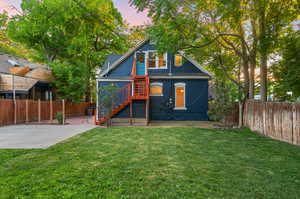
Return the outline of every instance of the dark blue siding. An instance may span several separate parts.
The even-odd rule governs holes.
[[[183,58],[183,65],[181,66],[175,66],[175,56],[173,55],[169,57],[172,67],[172,73],[175,75],[180,73],[197,74],[204,74],[200,69],[195,66],[189,61],[187,59]]]
[[[137,101],[133,101],[132,107],[133,115],[134,118],[144,118],[146,117],[145,106],[145,101],[139,100]],[[130,117],[130,107],[129,105],[121,111],[115,116],[113,117],[118,118],[126,118]]]
[[[174,55],[170,53],[168,53],[167,59],[168,57],[167,64],[168,68],[166,69],[149,69],[149,72],[148,70],[150,76],[156,74],[167,75],[170,73],[174,74],[174,75],[182,73],[187,74],[204,74],[203,72],[186,59],[183,60],[183,65],[179,67],[174,66]],[[132,69],[132,65],[134,60],[134,54],[124,61],[116,68],[110,72],[107,76],[112,78],[117,77],[127,77],[131,76]],[[141,48],[136,51],[139,51],[156,50],[154,46],[148,43],[144,44]]]
[[[150,118],[153,120],[175,120],[182,121],[187,120],[204,121],[208,120],[207,112],[208,108],[208,80],[155,80],[154,82],[159,82],[163,83],[163,96],[155,96],[151,97],[150,102]],[[186,106],[187,110],[174,110],[175,98],[175,88],[174,84],[182,82],[186,84]],[[170,99],[171,97],[173,104],[172,108],[167,108],[166,104]]]

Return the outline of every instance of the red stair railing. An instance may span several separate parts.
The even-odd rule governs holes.
[[[128,83],[127,85],[119,89],[115,92],[112,95],[112,106],[110,110],[105,110],[105,107],[102,106],[101,103],[99,104],[98,111],[98,121],[95,122],[99,125],[105,123],[108,119],[112,117],[118,113],[130,103],[131,103],[132,98],[131,95],[131,83]]]

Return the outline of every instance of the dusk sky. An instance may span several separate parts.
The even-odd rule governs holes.
[[[146,23],[150,23],[150,21],[147,17],[147,15],[144,11],[144,13],[137,13],[137,12],[132,6],[131,8],[128,2],[130,0],[113,0],[116,6],[122,14],[124,19],[125,20],[132,25],[143,25]],[[15,12],[11,7],[8,6],[13,5],[18,9],[20,9],[20,4],[22,0],[0,0],[0,11],[2,11],[4,9],[13,14],[16,14],[16,10]]]

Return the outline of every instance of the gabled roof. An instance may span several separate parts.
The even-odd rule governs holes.
[[[103,70],[101,70],[100,75],[100,77],[102,77],[107,74],[112,70],[115,68],[125,60],[133,54],[134,54],[134,52],[145,44],[150,40],[148,39],[145,40],[137,44],[136,46],[131,49],[125,54],[120,57],[120,58],[110,65],[109,69]]]
[[[35,68],[40,68],[47,69],[47,66],[45,65],[34,63],[33,63],[21,58],[0,52],[0,72],[6,73],[10,73],[10,68],[14,66],[24,66],[29,67],[30,70],[37,69]]]
[[[112,65],[113,64],[123,56],[124,55],[118,54],[110,54],[107,58],[102,68],[101,67],[100,75],[109,70],[109,69]]]
[[[127,52],[126,54],[122,55],[110,55],[106,61],[99,75],[101,77],[103,77],[104,76],[117,67],[124,61],[137,51],[140,48],[145,44],[150,41],[149,39],[145,39],[139,43],[134,47]],[[182,56],[184,57],[194,65],[201,71],[208,76],[212,78],[212,75],[206,70],[196,61],[192,59],[192,58],[181,53]],[[118,58],[116,57],[120,56],[119,58],[114,61],[113,61],[112,57],[114,58]],[[108,61],[110,60],[114,62],[112,62]]]

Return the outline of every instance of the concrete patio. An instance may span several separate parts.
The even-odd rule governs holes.
[[[0,149],[24,149],[43,148],[47,148],[62,141],[74,136],[85,132],[94,128],[96,126],[89,124],[85,125],[63,125],[65,126],[59,125],[16,125],[10,126],[0,127]]]

